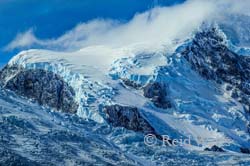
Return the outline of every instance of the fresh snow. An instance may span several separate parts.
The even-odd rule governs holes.
[[[211,81],[208,81],[198,75],[178,52],[178,46],[187,44],[182,42],[176,43],[174,42],[169,45],[157,50],[153,50],[144,45],[132,45],[120,48],[112,48],[104,46],[95,46],[83,48],[74,52],[60,52],[45,50],[32,50],[24,51],[15,56],[7,65],[19,65],[27,69],[42,69],[54,72],[59,75],[68,83],[72,86],[76,93],[76,100],[79,104],[77,115],[91,125],[95,125],[90,130],[101,127],[108,131],[110,126],[105,122],[103,114],[99,108],[100,105],[107,105],[117,103],[123,105],[133,106],[139,108],[140,112],[156,130],[160,134],[169,136],[178,139],[190,137],[192,145],[170,150],[178,156],[172,156],[172,160],[184,155],[190,159],[194,156],[198,156],[202,160],[203,156],[207,157],[208,163],[219,162],[225,164],[225,161],[218,157],[211,159],[211,152],[203,152],[204,148],[216,145],[230,151],[222,154],[224,160],[235,162],[239,159],[238,152],[240,147],[250,147],[250,137],[246,129],[249,119],[246,115],[240,103],[230,97],[225,90],[225,85],[220,86]],[[144,148],[151,148],[144,145],[142,135],[118,128],[107,134],[101,139],[102,134],[97,133],[97,138],[101,140],[101,142],[95,139],[96,143],[104,146],[110,152],[126,154],[120,159],[130,163],[145,165],[144,159],[152,162],[157,165],[156,154],[167,149],[164,147],[154,147],[153,157],[148,156],[144,156],[146,152],[140,152]],[[27,117],[39,116],[44,121],[34,124],[39,130],[39,132],[49,132],[50,128],[73,131],[77,130],[78,134],[82,132],[89,140],[96,136],[88,132],[84,131],[86,127],[72,125],[73,122],[63,121],[64,115],[46,110],[32,104],[20,100],[27,108],[31,107],[31,112],[19,113],[17,108],[14,109],[14,115],[25,120],[30,121]],[[174,107],[169,109],[164,109],[156,108],[150,101],[143,96],[142,91],[127,87],[121,83],[121,79],[127,79],[142,85],[146,84],[150,81],[163,81],[168,84],[168,96]],[[86,153],[83,149],[79,149],[78,152],[80,157],[89,162],[93,162],[92,158],[87,156],[85,158]],[[19,136],[13,136],[16,140],[17,144],[23,144],[27,138],[23,138]],[[14,106],[0,98],[0,102],[9,110]],[[100,152],[97,148],[92,151],[95,155]],[[100,159],[109,162],[115,162],[107,158]],[[3,116],[10,116],[10,113],[2,112]],[[249,163],[249,157],[244,161]],[[160,161],[169,161],[165,158]],[[15,150],[21,152],[20,148]],[[184,159],[179,161],[184,163]],[[20,99],[14,97],[14,100]]]

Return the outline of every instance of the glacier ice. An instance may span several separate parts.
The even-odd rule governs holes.
[[[27,162],[37,161],[43,164],[49,164],[47,153],[54,156],[52,162],[80,164],[85,162],[89,163],[94,162],[106,164],[146,165],[145,160],[152,165],[163,165],[169,164],[176,165],[191,162],[195,165],[207,165],[231,163],[246,165],[250,163],[249,156],[239,153],[242,147],[250,147],[250,135],[248,129],[249,116],[246,112],[243,104],[226,90],[230,82],[223,81],[219,84],[211,78],[207,79],[199,70],[208,69],[208,73],[214,71],[211,67],[209,58],[197,56],[195,63],[203,66],[192,66],[193,59],[189,60],[187,56],[192,57],[196,53],[192,47],[192,37],[190,40],[177,42],[170,48],[156,51],[135,53],[127,51],[132,49],[107,48],[103,46],[88,47],[74,52],[60,52],[45,50],[32,50],[24,51],[15,56],[7,65],[12,66],[18,65],[27,70],[44,70],[57,74],[75,90],[75,100],[79,106],[76,112],[78,116],[55,112],[19,97],[11,92],[4,90],[0,91],[0,99],[1,105],[0,110],[2,115],[0,121],[3,134],[10,138],[9,143],[17,145],[21,143],[24,147],[9,147],[8,155],[21,156],[27,158]],[[126,125],[121,125],[117,128],[106,122],[106,115],[102,108],[116,104],[138,108],[139,112],[158,134],[162,135],[166,134],[176,139],[191,137],[192,146],[174,148],[162,146],[160,140],[152,147],[147,147],[143,141],[143,133],[126,130]],[[167,97],[172,107],[161,108],[152,102],[153,96],[147,99],[142,92],[150,83],[163,82],[167,85]],[[217,49],[216,42],[211,36],[206,36],[198,42],[204,46],[195,51],[202,53],[203,49],[212,54]],[[219,46],[238,53],[241,48],[226,41],[226,35],[221,31],[217,31],[224,40]],[[212,152],[204,152],[205,148],[216,147],[222,148],[227,151],[216,155]],[[58,151],[53,151],[45,146],[53,146]],[[222,60],[217,59],[219,65],[226,65]],[[182,55],[186,48],[191,48],[186,53],[186,57]],[[39,154],[44,157],[38,161]],[[0,147],[0,152],[7,153]],[[26,155],[22,154],[22,150],[28,153]],[[104,60],[99,62],[101,56]],[[10,131],[4,126],[9,126]],[[23,136],[23,131],[28,134]],[[72,160],[72,156],[78,156]],[[59,142],[58,146],[53,144]],[[37,155],[32,156],[33,152]]]

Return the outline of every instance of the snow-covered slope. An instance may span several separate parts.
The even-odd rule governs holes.
[[[44,164],[48,164],[46,160],[51,156],[55,156],[51,162],[59,162],[65,165],[71,164],[76,165],[81,162],[94,163],[92,162],[131,165],[149,165],[170,163],[176,165],[192,161],[194,165],[224,164],[233,162],[245,164],[249,163],[249,156],[238,153],[243,149],[250,148],[249,114],[246,110],[247,103],[242,101],[242,97],[248,96],[243,89],[224,78],[230,76],[237,81],[239,77],[229,72],[222,77],[215,73],[216,80],[205,75],[228,65],[230,61],[220,56],[230,55],[238,57],[234,52],[241,49],[228,43],[226,37],[218,28],[211,31],[206,29],[186,41],[174,41],[170,44],[159,49],[155,50],[143,45],[132,45],[121,48],[112,48],[104,46],[87,47],[75,52],[59,52],[44,50],[30,50],[21,52],[10,61],[5,69],[9,75],[2,80],[4,88],[10,80],[17,79],[25,80],[25,78],[18,78],[18,71],[8,71],[12,67],[18,66],[16,70],[39,70],[51,72],[63,79],[75,91],[74,100],[78,105],[77,112],[78,116],[55,112],[51,112],[50,108],[44,108],[21,99],[12,93],[2,90],[0,98],[1,102],[1,120],[3,134],[10,138],[8,155],[17,155]],[[148,129],[152,127],[155,135],[167,135],[172,139],[191,138],[191,144],[183,147],[170,147],[162,146],[160,142],[152,147],[147,146],[143,141],[143,134],[134,128],[124,123],[127,119],[131,123],[146,124]],[[116,105],[128,107],[118,108],[113,110],[125,110],[124,115],[118,115],[111,120],[117,120],[116,127],[110,123],[110,118],[102,107]],[[227,152],[214,155],[215,152],[204,152],[204,148],[209,148],[215,145],[222,148]],[[214,67],[209,58],[213,54],[217,55],[219,65]],[[233,97],[228,87],[229,86],[238,90],[240,97]],[[45,146],[55,146],[55,152]],[[223,50],[223,54],[220,54],[219,50]],[[41,155],[45,158],[37,159]],[[19,147],[22,143],[25,147]],[[22,154],[23,150],[28,154]],[[249,72],[244,70],[245,75]],[[54,145],[55,141],[60,143]]]
[[[0,140],[0,152],[1,156],[0,161],[0,165],[79,165],[92,165],[93,163],[101,165],[183,165],[187,163],[194,165],[237,164],[243,164],[248,165],[250,162],[248,155],[244,155],[235,153],[223,153],[214,155],[213,152],[205,152],[187,151],[181,148],[175,148],[163,146],[160,141],[153,146],[148,146],[144,144],[144,139],[142,134],[127,130],[123,128],[117,128],[107,125],[85,120],[76,115],[54,112],[49,109],[40,106],[17,96],[14,93],[1,89],[0,94],[0,131],[1,135]]]

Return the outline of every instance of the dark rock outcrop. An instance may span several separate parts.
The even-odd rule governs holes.
[[[223,38],[215,27],[210,29],[196,34],[196,35],[191,43],[182,52],[182,54],[185,58],[191,65],[194,70],[207,79],[214,80],[220,84],[224,82],[230,84],[226,89],[232,92],[231,96],[246,106],[246,110],[249,111],[250,101],[250,57],[246,56],[240,56],[228,49]]]
[[[163,83],[155,82],[147,84],[144,88],[143,86],[143,91],[144,95],[146,98],[150,98],[154,105],[160,108],[165,108],[163,109],[170,108],[171,108],[171,104],[169,100],[167,98],[167,86]]]
[[[108,123],[109,123],[116,127],[123,127],[129,130],[132,130],[137,132],[141,132],[145,134],[156,134],[155,130],[154,129],[140,114],[137,108],[135,107],[124,106],[118,105],[117,104],[115,105],[105,106],[103,109],[107,116],[107,119]]]
[[[214,145],[210,148],[206,148],[203,150],[208,151],[221,152],[225,152],[223,149],[215,145]]]
[[[137,89],[141,88],[142,85],[137,83],[134,81],[128,79],[122,78],[124,79],[121,79],[124,85],[131,87],[135,89]]]
[[[77,112],[78,104],[74,100],[75,93],[73,89],[59,76],[51,72],[39,69],[34,69],[36,70],[31,69],[27,70],[17,66],[5,66],[0,73],[0,84],[5,88],[15,92],[20,95],[34,100],[38,102],[39,104],[51,107],[64,112],[73,113]]]
[[[250,154],[250,148],[240,148],[240,151],[241,153]]]
[[[245,126],[247,126],[247,132],[250,133],[250,123],[249,123]]]

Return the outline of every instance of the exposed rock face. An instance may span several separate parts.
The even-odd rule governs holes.
[[[134,81],[127,79],[121,79],[123,83],[127,86],[131,87],[135,89],[137,89],[141,88],[142,85],[137,83]]]
[[[240,102],[245,105],[247,111],[249,111],[250,101],[250,57],[242,56],[238,55],[227,48],[225,44],[224,40],[219,34],[217,29],[213,28],[203,32],[197,33],[191,44],[185,49],[182,53],[187,61],[191,64],[192,68],[198,72],[199,74],[207,79],[214,80],[218,83],[228,83],[229,85],[226,89],[232,92],[232,97],[236,99]]]
[[[246,154],[250,154],[250,148],[240,148],[240,150],[241,152]]]
[[[225,152],[223,149],[215,145],[214,145],[210,148],[206,148],[203,150],[208,151],[221,152]]]
[[[43,70],[38,69],[34,70],[28,70],[15,66],[6,66],[0,73],[0,79],[1,85],[5,88],[13,91],[20,95],[28,98],[33,99],[39,103],[39,104],[48,106],[64,112],[73,113],[77,112],[78,104],[74,100],[74,90],[65,82],[64,82],[62,78],[54,73]]]
[[[137,108],[135,107],[124,106],[118,105],[112,105],[110,106],[105,106],[103,109],[103,110],[108,116],[107,121],[111,124],[116,127],[124,127],[124,128],[138,132],[141,132],[145,134],[156,134],[155,130],[154,129],[140,114]]]
[[[144,96],[151,99],[151,100],[154,104],[156,106],[160,108],[171,108],[171,104],[169,100],[167,98],[167,86],[163,83],[155,82],[147,84],[145,87],[143,87]]]
[[[249,134],[250,132],[250,123],[247,124],[247,130]]]

